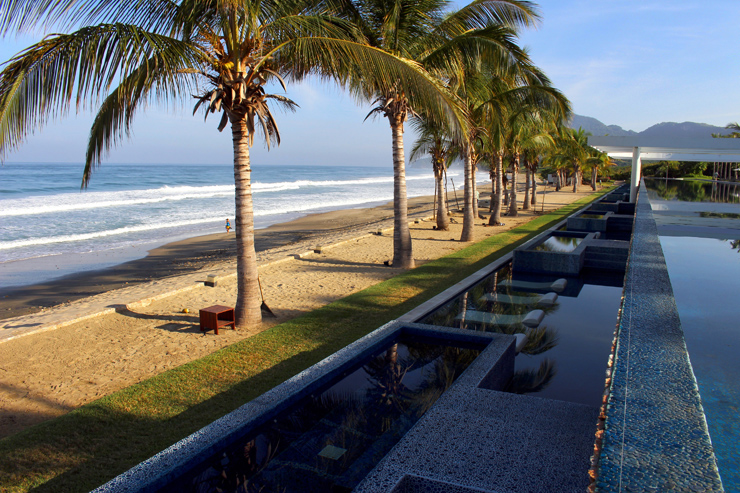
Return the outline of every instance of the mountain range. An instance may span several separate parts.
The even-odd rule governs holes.
[[[595,136],[603,136],[607,135],[614,136],[646,136],[659,137],[676,136],[690,138],[711,137],[711,133],[728,134],[732,131],[725,128],[702,123],[688,122],[679,123],[671,122],[659,123],[639,132],[624,129],[617,125],[607,125],[596,119],[591,117],[573,114],[574,115],[568,126],[575,129],[581,128]]]

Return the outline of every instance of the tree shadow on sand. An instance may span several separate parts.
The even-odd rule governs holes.
[[[156,328],[173,332],[200,333],[200,320],[198,315],[157,315],[141,313],[136,312],[124,307],[116,306],[116,313],[124,316],[141,320],[158,320],[168,322],[164,324],[156,326]]]

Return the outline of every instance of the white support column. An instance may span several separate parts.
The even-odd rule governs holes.
[[[630,192],[630,202],[635,204],[641,176],[641,156],[640,147],[633,147],[632,170]]]

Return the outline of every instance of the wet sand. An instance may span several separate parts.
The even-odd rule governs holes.
[[[150,251],[146,257],[101,270],[78,273],[41,283],[27,286],[0,288],[0,320],[38,312],[43,309],[117,289],[190,273],[216,266],[236,256],[235,236],[233,232],[196,237],[168,244]],[[377,207],[357,209],[348,209],[310,215],[255,231],[255,242],[259,263],[269,262],[301,247],[311,250],[314,246],[369,233],[378,229],[392,227],[393,207],[391,203]],[[431,215],[433,197],[418,197],[409,200],[409,214],[411,218]]]

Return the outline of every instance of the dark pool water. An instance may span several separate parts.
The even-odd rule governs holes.
[[[576,249],[583,239],[578,237],[561,236],[553,235],[548,238],[543,242],[533,248],[533,250],[539,251],[558,252],[571,252]]]
[[[518,393],[534,393],[539,397],[548,398],[599,406],[604,389],[606,367],[611,348],[621,300],[623,276],[583,274],[580,278],[568,278],[568,287],[559,296],[555,306],[543,309],[546,314],[538,329],[529,329],[522,324],[498,325],[481,322],[461,321],[462,313],[489,313],[509,316],[498,320],[512,321],[513,316],[520,316],[537,307],[490,302],[488,294],[497,292],[511,296],[527,296],[533,293],[506,288],[506,283],[513,278],[509,263],[491,276],[420,321],[424,323],[483,331],[509,333],[527,333],[532,336],[529,345],[516,358],[515,378],[509,390]],[[551,282],[562,276],[518,275],[514,279],[533,282]],[[541,288],[540,294],[550,290]]]
[[[481,348],[459,347],[453,342],[441,346],[438,341],[403,338],[383,348],[351,370],[337,376],[333,381],[269,420],[226,449],[221,451],[160,491],[165,492],[191,491],[200,493],[219,492],[349,492],[356,486],[471,363],[480,353]]]

